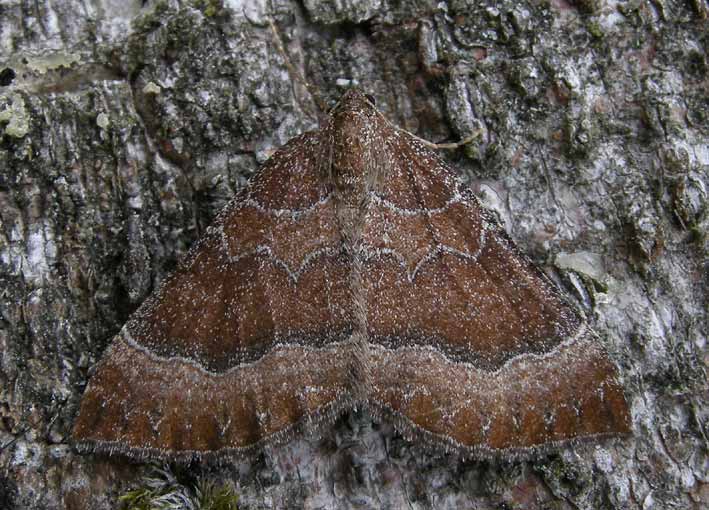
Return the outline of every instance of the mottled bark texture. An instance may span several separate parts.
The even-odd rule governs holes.
[[[143,468],[118,458],[75,455],[69,444],[69,433],[90,371],[128,316],[142,303],[272,150],[319,122],[315,102],[302,85],[291,78],[265,18],[268,12],[279,26],[292,63],[331,101],[353,82],[364,88],[390,120],[431,141],[451,141],[481,130],[478,140],[444,156],[465,175],[480,198],[498,213],[512,238],[574,298],[618,365],[631,408],[634,436],[621,442],[574,446],[527,462],[465,461],[402,439],[389,426],[362,413],[349,413],[321,438],[309,437],[266,452],[256,462],[192,472],[234,484],[243,508],[701,508],[709,504],[708,409],[706,376],[709,150],[707,4],[701,1],[451,2],[402,1],[256,2],[197,0],[186,2],[4,1],[0,15],[0,395],[0,508],[115,508],[118,495],[138,483]]]

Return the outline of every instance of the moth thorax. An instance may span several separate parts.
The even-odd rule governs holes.
[[[376,143],[374,139],[374,119],[366,112],[347,112],[335,117],[333,124],[333,131],[332,176],[335,188],[339,191],[342,201],[353,204],[362,202],[373,182],[376,171],[375,159],[373,155]]]

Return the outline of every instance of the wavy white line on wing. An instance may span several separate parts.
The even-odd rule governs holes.
[[[230,215],[246,207],[251,207],[265,214],[271,215],[279,218],[285,216],[290,216],[293,220],[317,211],[321,207],[326,204],[331,200],[333,193],[331,192],[319,198],[319,200],[304,208],[299,209],[277,208],[270,208],[265,206],[254,198],[250,197],[235,201],[231,203],[221,212],[217,215],[216,223],[222,223]]]
[[[255,255],[263,255],[267,256],[269,260],[282,267],[294,283],[296,283],[308,265],[316,258],[324,254],[329,256],[342,252],[342,248],[320,248],[312,251],[305,256],[297,270],[295,270],[286,262],[274,254],[270,245],[260,245],[250,250],[241,253],[235,256],[229,256],[229,261],[233,263],[248,256]]]
[[[481,229],[478,238],[478,248],[472,253],[461,251],[444,244],[438,244],[419,260],[413,270],[409,271],[406,262],[406,258],[399,252],[390,248],[363,247],[358,251],[367,259],[389,255],[397,259],[406,270],[408,282],[413,282],[421,269],[427,262],[437,257],[442,253],[446,253],[454,255],[473,262],[478,259],[484,248],[486,243],[488,228],[484,225]]]
[[[263,361],[271,353],[280,348],[302,349],[308,352],[336,351],[340,348],[354,343],[358,340],[351,337],[346,340],[331,343],[321,347],[315,347],[297,343],[274,343],[270,351],[257,360],[241,363],[221,372],[215,372],[206,368],[196,360],[180,356],[173,356],[165,357],[155,353],[135,340],[125,325],[118,334],[121,338],[130,348],[142,352],[152,360],[161,363],[172,363],[176,362],[191,366],[202,373],[216,378],[225,377],[240,369],[255,366]],[[404,350],[430,352],[437,354],[448,363],[463,366],[469,370],[492,376],[498,376],[504,372],[512,369],[512,365],[552,358],[564,349],[568,348],[582,340],[585,334],[590,331],[590,335],[595,336],[585,322],[581,322],[575,332],[548,351],[540,353],[525,353],[514,356],[503,363],[499,368],[492,370],[481,369],[470,362],[455,360],[436,347],[419,345],[391,349],[380,345],[372,345],[372,349],[392,352]],[[109,349],[114,349],[117,342],[114,342]]]
[[[420,208],[410,209],[402,208],[383,198],[373,191],[372,190],[369,194],[371,201],[376,204],[384,207],[402,216],[410,216],[425,215],[430,216],[444,212],[452,205],[463,200],[463,195],[458,191],[446,202],[441,207],[435,208]]]
[[[320,347],[307,346],[308,344],[295,342],[291,343],[285,343],[277,342],[272,345],[270,351],[266,353],[258,359],[238,364],[226,370],[217,372],[204,367],[199,361],[182,356],[162,356],[153,352],[147,347],[141,344],[135,340],[128,330],[125,324],[117,336],[120,336],[119,341],[122,340],[132,349],[141,352],[154,361],[160,363],[172,363],[176,362],[190,366],[204,374],[217,378],[226,377],[238,370],[245,368],[256,366],[272,353],[280,348],[302,349],[308,352],[312,352],[335,351],[342,347],[355,343],[357,340],[351,337],[346,340],[330,343]],[[114,341],[109,348],[109,350],[115,349],[118,342]]]

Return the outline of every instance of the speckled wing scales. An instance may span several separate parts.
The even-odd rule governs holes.
[[[360,91],[346,92],[321,130],[300,136],[278,151],[227,208],[172,275],[126,324],[96,369],[85,394],[74,431],[79,448],[177,460],[221,458],[285,440],[305,425],[323,425],[354,405],[365,405],[390,419],[405,434],[476,456],[521,456],[564,442],[629,432],[629,412],[614,368],[594,333],[541,272],[519,252],[491,216],[439,158],[410,135],[392,126]]]
[[[351,309],[348,282],[349,262],[343,257],[340,235],[333,222],[334,214],[330,191],[323,186],[317,161],[320,148],[317,132],[294,139],[270,159],[242,193],[227,207],[178,268],[129,320],[99,364],[86,391],[73,433],[79,448],[177,460],[211,457],[249,450],[256,445],[287,438],[296,427],[317,417],[336,415],[349,394],[341,353],[330,347],[349,337]]]
[[[365,220],[363,286],[368,312],[372,389],[371,404],[396,422],[403,432],[432,440],[473,455],[524,454],[549,445],[574,439],[612,435],[629,432],[629,414],[615,371],[594,334],[545,277],[512,243],[492,218],[440,159],[409,135],[395,131],[383,146],[391,154],[385,187],[375,191]]]

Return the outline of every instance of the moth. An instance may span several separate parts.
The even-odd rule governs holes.
[[[391,124],[359,89],[346,92],[320,129],[300,135],[276,152],[225,209],[179,265],[122,328],[96,368],[83,397],[73,433],[78,450],[184,462],[236,458],[288,441],[304,431],[326,427],[349,409],[362,407],[391,424],[406,438],[457,452],[466,457],[525,457],[573,441],[629,434],[630,414],[616,370],[597,335],[549,279],[518,250],[494,217],[458,179],[454,170],[415,137]]]

